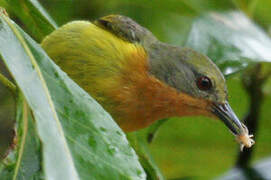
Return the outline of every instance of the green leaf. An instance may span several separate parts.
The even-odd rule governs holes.
[[[1,79],[0,81],[0,125],[1,123],[0,130],[0,161],[6,156],[10,146],[11,146],[14,135],[14,129],[13,131],[15,120],[15,98],[12,91],[1,83]],[[0,73],[3,73],[2,69],[1,58],[0,61]]]
[[[42,179],[41,165],[40,142],[36,130],[33,118],[32,118],[30,110],[26,102],[26,101],[20,92],[17,98],[17,106],[16,110],[17,110],[16,114],[17,130],[16,139],[17,143],[15,147],[17,148],[10,153],[8,157],[1,163],[2,169],[0,169],[1,179],[5,180],[9,180],[14,179],[12,180],[20,179],[24,180],[37,179]]]
[[[262,62],[271,62],[271,40],[267,34],[260,28],[252,22],[243,14],[240,12],[232,11],[225,13],[209,13],[195,19],[192,25],[186,44],[186,46],[190,47],[210,57],[220,68],[224,74],[228,75],[243,70],[250,64]]]
[[[16,117],[18,125],[17,134],[16,138],[18,142],[17,149],[18,147],[17,155],[17,159],[14,171],[13,178],[14,180],[19,179],[40,179],[43,177],[41,169],[41,158],[42,160],[41,151],[41,146],[39,138],[36,129],[34,120],[32,116],[31,111],[26,101],[21,93],[17,99],[17,113]]]
[[[86,179],[145,179],[146,176],[141,166],[135,153],[128,143],[125,135],[109,115],[103,110],[101,106],[76,84],[50,60],[40,46],[36,43],[16,25],[9,20],[6,16],[2,15],[0,27],[0,41],[5,40],[5,44],[0,44],[0,52],[8,68],[27,101],[33,113],[36,122],[36,126],[42,145],[42,166],[44,175],[46,179],[63,179],[67,180]]]
[[[28,31],[29,34],[33,37],[39,42],[47,35],[51,32],[57,28],[57,26],[53,19],[52,19],[39,3],[38,0],[1,0],[0,2],[0,6],[2,6],[7,9],[7,11],[18,18],[23,25],[25,26]]]
[[[127,134],[129,141],[137,153],[138,156],[141,164],[143,167],[147,175],[147,179],[154,180],[163,180],[165,179],[160,171],[158,167],[154,161],[149,150],[147,139],[147,135],[146,131],[148,128],[143,129],[143,130],[130,133]]]

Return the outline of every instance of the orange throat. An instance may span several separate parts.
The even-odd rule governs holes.
[[[118,111],[122,111],[123,116],[115,117],[121,128],[127,131],[134,131],[146,127],[155,121],[158,120],[171,117],[180,117],[185,116],[200,115],[204,115],[208,116],[210,114],[207,110],[208,103],[204,100],[196,99],[185,94],[177,92],[176,90],[164,84],[153,77],[151,77],[146,81],[142,82],[142,84],[137,84],[137,86],[132,94],[124,94],[122,103],[119,107]]]
[[[155,121],[160,119],[179,116],[177,117],[196,115],[202,115],[209,116],[207,109],[209,103],[204,100],[194,98],[186,94],[178,92],[177,90],[160,81],[156,78],[148,73],[147,61],[141,59],[136,61],[132,61],[138,56],[134,54],[133,58],[123,72],[117,81],[121,82],[119,86],[110,91],[110,98],[113,104],[105,103],[105,108],[117,122],[124,131],[128,132],[137,130],[146,127]]]

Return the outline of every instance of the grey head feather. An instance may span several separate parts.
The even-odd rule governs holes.
[[[111,32],[121,38],[132,43],[137,43],[143,46],[148,55],[148,58],[150,70],[150,74],[154,76],[158,79],[179,91],[190,95],[194,97],[207,99],[212,101],[223,102],[227,97],[227,93],[225,84],[225,80],[222,74],[215,64],[207,57],[189,48],[179,47],[160,42],[151,32],[128,17],[119,15],[109,15],[99,19],[94,22],[97,26],[101,27]],[[196,80],[201,76],[206,76],[210,78],[214,87],[207,91],[202,91],[197,87]]]
[[[113,33],[119,37],[127,41],[134,43],[140,43],[144,48],[144,46],[148,46],[153,43],[159,40],[147,29],[143,27],[128,17],[119,15],[111,15],[100,18],[93,23]]]

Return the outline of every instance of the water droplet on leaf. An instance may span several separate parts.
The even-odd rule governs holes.
[[[97,143],[94,137],[90,136],[88,139],[88,143],[91,147],[96,148]]]
[[[112,155],[114,155],[118,152],[118,148],[113,146],[109,146],[108,152]]]
[[[103,127],[100,127],[100,130],[104,132],[108,131]]]
[[[117,135],[122,136],[122,133],[120,131],[116,131]]]

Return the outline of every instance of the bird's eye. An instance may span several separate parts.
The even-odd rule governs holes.
[[[205,76],[202,76],[198,78],[197,81],[197,85],[199,89],[204,91],[208,90],[212,87],[212,83],[210,79],[209,78]]]

